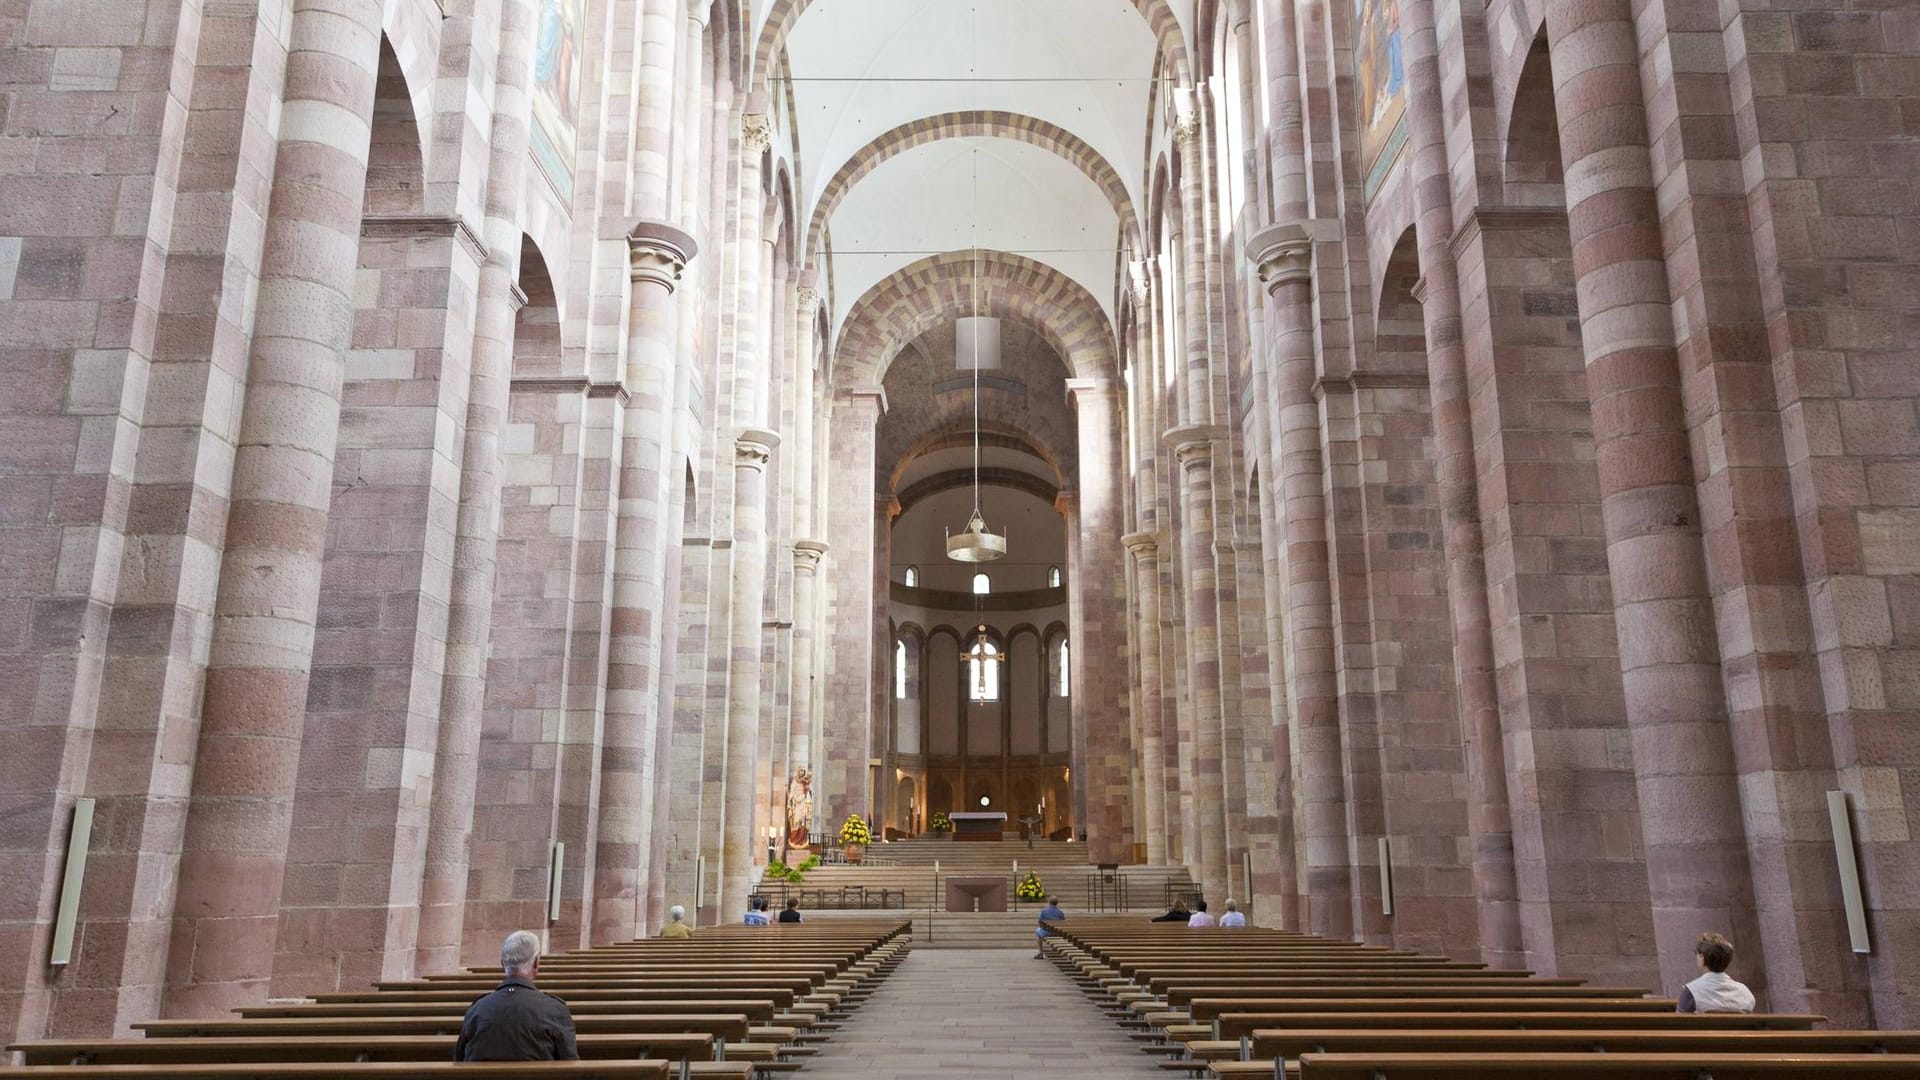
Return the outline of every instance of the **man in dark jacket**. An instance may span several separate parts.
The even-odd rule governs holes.
[[[566,1003],[535,988],[541,948],[539,938],[530,931],[517,931],[507,938],[502,948],[503,982],[468,1008],[452,1057],[455,1062],[558,1060],[578,1060],[574,1023]]]

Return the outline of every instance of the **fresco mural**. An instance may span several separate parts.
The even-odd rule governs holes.
[[[581,0],[540,0],[531,99],[533,121],[529,145],[535,160],[565,202],[571,202],[577,131],[577,115],[581,69]]]
[[[1365,197],[1370,201],[1405,142],[1406,83],[1398,0],[1352,0],[1355,20],[1354,48],[1361,134],[1361,170],[1366,179]]]

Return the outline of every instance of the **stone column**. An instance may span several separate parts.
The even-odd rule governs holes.
[[[1701,926],[1725,927],[1735,938],[1760,944],[1704,554],[1662,238],[1662,213],[1654,190],[1633,5],[1627,0],[1587,0],[1548,5],[1547,20],[1574,264],[1623,680],[1662,985],[1678,986],[1697,972],[1691,948]],[[1644,974],[1640,943],[1601,941],[1598,970]],[[1554,836],[1547,843],[1584,843],[1588,838]]]
[[[703,262],[690,287],[679,290],[680,308],[675,386],[673,446],[665,479],[670,502],[666,593],[673,608],[662,629],[659,725],[657,740],[653,839],[645,927],[649,930],[663,923],[668,905],[669,867],[677,857],[687,863],[685,847],[674,842],[676,831],[685,824],[689,835],[698,835],[698,800],[686,805],[690,823],[669,820],[675,797],[677,760],[674,705],[678,699],[681,663],[680,633],[687,611],[681,594],[686,565],[688,477],[701,420],[694,412],[696,377],[713,365],[702,334],[703,314],[714,289],[715,275],[706,269],[722,263],[711,256]],[[706,181],[713,114],[706,99],[713,89],[713,53],[706,33],[712,7],[702,0],[688,0],[682,36],[682,74],[675,81],[679,97],[674,188],[681,224],[703,242],[713,233],[704,211],[710,186]]]
[[[1223,780],[1218,612],[1218,574],[1213,497],[1215,442],[1224,439],[1225,431],[1209,425],[1188,425],[1170,430],[1164,438],[1182,470],[1183,512],[1181,531],[1187,623],[1189,684],[1194,731],[1193,770],[1194,804],[1188,812],[1197,816],[1202,890],[1217,901],[1225,898],[1228,872],[1225,794]]]
[[[444,678],[414,966],[417,971],[446,971],[458,963],[468,883],[468,859],[491,634],[501,507],[504,428],[509,407],[517,315],[527,298],[515,281],[522,231],[519,215],[528,149],[530,59],[535,32],[535,5],[528,0],[503,2],[482,231],[487,255],[480,269],[449,608]]]
[[[1271,479],[1284,535],[1287,690],[1297,752],[1299,819],[1306,863],[1306,908],[1301,929],[1343,938],[1351,932],[1350,884],[1344,802],[1345,796],[1332,634],[1332,590],[1324,490],[1319,411],[1313,390],[1316,375],[1312,308],[1311,241],[1303,225],[1284,225],[1259,233],[1248,247],[1269,293],[1268,367],[1272,375],[1277,415],[1273,426],[1278,447],[1279,475]]]
[[[761,610],[765,589],[766,471],[781,437],[766,429],[745,428],[735,441],[732,565],[732,632],[728,651],[729,677],[727,694],[724,811],[721,881],[715,893],[723,916],[733,910],[734,901],[744,897],[759,840],[754,833],[760,730],[763,722],[761,680],[762,652]]]
[[[592,942],[619,941],[634,937],[643,921],[652,834],[663,620],[673,608],[664,586],[670,500],[664,476],[672,448],[676,331],[674,289],[696,249],[692,236],[666,223],[642,221],[628,233],[630,292],[625,383],[629,398],[620,415],[621,449],[614,547],[595,862]]]
[[[1126,634],[1126,557],[1123,552],[1122,464],[1117,399],[1111,382],[1077,377],[1067,381],[1067,391],[1077,419],[1080,488],[1077,510],[1077,561],[1070,566],[1070,596],[1080,609],[1076,639],[1070,640],[1070,705],[1086,744],[1089,858],[1096,862],[1125,862],[1133,837],[1128,806],[1131,748],[1122,722],[1127,703]]]
[[[1143,777],[1146,858],[1148,863],[1160,866],[1167,861],[1167,816],[1164,781],[1165,767],[1161,674],[1158,544],[1153,533],[1129,533],[1121,539],[1134,558],[1134,580],[1138,607],[1138,638],[1141,721],[1141,745],[1138,756]]]
[[[358,248],[381,34],[381,5],[371,0],[301,5],[293,16],[281,120],[243,408],[180,871],[164,1013],[169,1016],[213,1015],[264,996],[271,974],[307,693],[340,409],[343,358],[350,345]]]
[[[823,719],[823,739],[812,750],[823,766],[815,800],[824,806],[824,827],[835,831],[848,813],[866,806],[870,727],[873,632],[872,626],[875,543],[873,510],[877,424],[886,407],[884,390],[877,385],[840,391],[835,397],[831,439],[829,535],[837,538],[832,577],[833,593],[830,673]]]
[[[1521,928],[1486,569],[1473,420],[1466,364],[1458,269],[1452,249],[1456,233],[1452,202],[1444,184],[1414,184],[1422,294],[1418,296],[1424,317],[1437,482],[1452,622],[1456,705],[1461,725],[1467,771],[1469,829],[1482,958],[1491,965],[1522,966]],[[1407,112],[1414,171],[1424,178],[1448,174],[1447,146],[1440,103],[1442,96],[1432,0],[1413,0],[1403,8],[1408,44],[1409,97],[1436,105]]]
[[[813,757],[812,734],[814,723],[815,642],[818,623],[818,566],[830,547],[824,540],[800,540],[793,543],[794,571],[794,591],[793,612],[794,637],[791,676],[791,716],[789,734],[789,772],[787,783],[801,770],[817,774]],[[780,795],[784,800],[784,785]]]
[[[761,292],[767,253],[762,250],[763,202],[763,161],[771,144],[771,124],[765,113],[743,113],[740,118],[737,230],[733,315],[732,387],[722,395],[730,404],[732,471],[730,567],[727,579],[727,678],[723,701],[725,744],[708,743],[708,767],[718,766],[722,777],[719,867],[708,866],[715,883],[709,895],[722,914],[744,895],[758,841],[753,832],[759,782],[762,711],[761,677],[766,566],[767,470],[780,436],[762,426],[767,420],[767,343],[771,338],[760,315],[765,305]]]

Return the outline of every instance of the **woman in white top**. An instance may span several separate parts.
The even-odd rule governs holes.
[[[1203,928],[1214,927],[1216,923],[1215,918],[1208,913],[1206,901],[1202,900],[1198,902],[1187,924],[1191,928]]]
[[[1225,911],[1218,921],[1218,925],[1223,928],[1244,928],[1247,924],[1245,915],[1238,910],[1236,901],[1230,898],[1225,901]]]

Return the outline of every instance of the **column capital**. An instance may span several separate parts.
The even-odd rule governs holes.
[[[829,549],[829,545],[826,541],[812,540],[797,540],[792,545],[796,571],[813,572]]]
[[[645,281],[660,285],[669,292],[673,291],[686,264],[697,254],[698,245],[691,235],[672,225],[662,222],[642,219],[634,223],[626,234],[629,253],[629,275],[632,282]]]
[[[883,387],[877,383],[843,388],[836,391],[836,399],[855,406],[869,406],[875,409],[875,418],[888,412],[888,401]]]
[[[1129,282],[1128,286],[1131,297],[1137,308],[1144,308],[1150,300],[1151,280],[1151,272],[1150,259],[1131,260],[1128,265]]]
[[[711,16],[711,5],[710,0],[688,0],[687,7],[688,20],[703,31],[709,25]]]
[[[1193,424],[1171,429],[1164,434],[1163,441],[1180,463],[1190,467],[1210,459],[1214,443],[1226,437],[1226,428],[1217,425]]]
[[[1257,266],[1259,278],[1271,293],[1284,284],[1311,283],[1312,267],[1312,246],[1317,238],[1310,220],[1268,226],[1249,237],[1246,247],[1247,258]]]
[[[1083,403],[1083,399],[1097,397],[1112,393],[1114,389],[1112,380],[1097,378],[1069,378],[1064,381],[1067,400],[1077,406]]]
[[[1194,144],[1200,131],[1201,115],[1198,95],[1194,87],[1175,87],[1167,97],[1168,119],[1173,143],[1178,149],[1185,150]]]
[[[1122,542],[1135,557],[1144,560],[1157,556],[1158,538],[1156,534],[1149,532],[1136,532],[1123,535]]]
[[[1077,492],[1069,489],[1062,489],[1055,495],[1054,508],[1063,515],[1070,515],[1076,511],[1079,498]]]
[[[798,285],[795,290],[796,300],[800,313],[804,316],[809,316],[816,310],[821,298],[818,289],[810,285]]]
[[[754,112],[740,113],[740,136],[743,152],[749,156],[756,157],[770,148],[772,139],[771,122],[767,114]]]
[[[525,306],[528,301],[527,295],[517,282],[508,282],[508,302],[511,310],[518,312]]]
[[[735,439],[735,466],[758,470],[764,470],[781,441],[781,435],[771,430],[749,427],[741,430]]]

